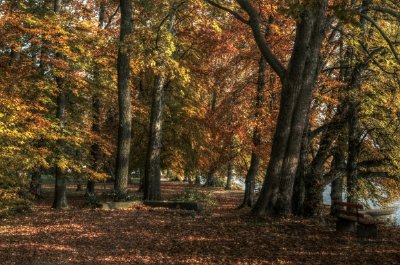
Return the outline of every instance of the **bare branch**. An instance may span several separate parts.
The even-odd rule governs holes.
[[[108,22],[104,28],[107,29],[111,24],[113,19],[118,12],[120,8],[120,5],[118,5],[118,6],[112,15],[109,17]]]

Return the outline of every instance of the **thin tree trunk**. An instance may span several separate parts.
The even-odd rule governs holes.
[[[127,196],[129,169],[130,146],[131,138],[131,98],[129,85],[130,75],[130,59],[129,36],[133,32],[132,11],[132,1],[128,0],[120,0],[121,19],[120,26],[120,40],[118,52],[118,60],[117,64],[118,78],[118,91],[119,113],[118,141],[117,148],[116,174],[115,177],[114,189],[117,194],[118,198],[122,199]]]
[[[92,127],[91,129],[94,134],[98,135],[100,132],[100,97],[98,93],[95,93],[92,98]],[[99,143],[94,142],[91,147],[91,154],[93,159],[92,170],[97,171],[99,170],[99,166],[101,157],[101,152]],[[99,8],[99,28],[103,28],[105,19],[105,1],[101,1]],[[86,187],[86,194],[95,195],[95,183],[96,183],[94,179],[88,179]],[[94,67],[94,79],[96,83],[99,82],[99,70],[97,64]]]
[[[347,173],[347,195],[348,193],[347,202],[357,203],[357,200],[358,174],[357,166],[359,153],[359,129],[358,110],[357,103],[350,103],[349,115],[348,124],[349,128],[348,141],[348,150]]]
[[[248,207],[252,207],[254,203],[254,199],[255,181],[260,163],[260,158],[257,152],[253,151],[252,153],[250,166],[247,172],[245,182],[245,190],[243,202],[239,208]]]
[[[225,190],[231,190],[232,188],[232,181],[233,171],[232,162],[230,162],[228,163],[227,176],[227,180],[225,188]]]
[[[347,202],[357,203],[358,199],[357,193],[358,189],[358,170],[357,165],[360,153],[361,135],[359,116],[359,101],[354,99],[349,102],[348,129],[348,148],[347,171],[347,195],[348,193]],[[366,61],[357,63],[353,70],[350,80],[349,90],[359,90],[361,85],[361,79],[363,74],[369,63],[369,59]],[[363,0],[361,6],[361,13],[366,16],[368,12],[368,7],[372,2],[372,0]],[[360,20],[360,27],[364,34],[364,38],[366,38],[365,33],[366,20],[361,15]],[[361,42],[366,48],[367,46],[362,39]]]
[[[60,162],[63,156],[64,148],[64,139],[60,139],[58,143],[59,147],[59,152],[55,172],[55,190],[54,199],[52,207],[56,209],[59,209],[68,207],[66,195],[67,183],[65,174],[65,170],[61,164],[60,166]],[[57,98],[57,114],[56,116],[59,121],[61,134],[61,137],[63,137],[65,124],[65,118],[66,98],[64,84],[64,80],[57,76],[56,80],[58,87],[59,92]],[[54,0],[54,11],[56,14],[60,12],[61,8],[61,0]],[[56,57],[62,57],[62,55],[57,52]]]
[[[251,155],[251,159],[250,166],[247,172],[245,182],[245,189],[243,202],[239,208],[246,207],[253,207],[254,201],[254,196],[255,182],[257,174],[259,169],[260,161],[260,157],[257,149],[258,149],[261,143],[261,137],[260,130],[257,124],[254,129],[252,143],[253,141],[254,149]],[[259,61],[258,75],[256,101],[255,108],[256,108],[255,115],[256,120],[261,116],[261,112],[264,101],[265,77],[265,73],[267,64],[265,59],[262,56]]]
[[[30,188],[30,193],[34,195],[34,196],[38,198],[41,197],[42,194],[41,189],[41,172],[40,168],[34,170],[31,177]]]
[[[68,207],[66,195],[67,183],[65,174],[65,170],[62,165],[60,165],[61,160],[63,156],[64,148],[65,144],[63,139],[58,141],[58,152],[59,152],[56,165],[55,174],[55,190],[54,199],[52,207],[56,209],[59,209]],[[62,136],[63,134],[65,123],[65,112],[66,98],[65,93],[63,89],[63,81],[59,78],[57,78],[58,88],[59,86],[59,94],[57,98],[57,113],[56,117],[59,119],[61,134]]]

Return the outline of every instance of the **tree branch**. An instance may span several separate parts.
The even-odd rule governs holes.
[[[241,7],[249,16],[249,24],[251,28],[256,42],[262,54],[267,62],[280,78],[282,80],[284,77],[286,70],[282,64],[272,51],[269,45],[266,41],[261,29],[260,24],[260,19],[259,14],[249,1],[245,0],[235,0]]]
[[[237,19],[243,23],[248,25],[249,23],[249,21],[244,18],[236,12],[215,2],[210,0],[205,0],[206,2],[215,7],[222,10],[227,12],[232,15]]]
[[[400,65],[400,60],[395,48],[393,45],[393,44],[389,38],[385,33],[381,27],[372,19],[368,16],[364,14],[360,13],[360,16],[364,18],[364,19],[368,21],[378,30],[381,35],[385,40],[389,46],[395,58]]]
[[[400,13],[395,11],[395,10],[388,8],[377,6],[371,6],[367,9],[370,10],[375,11],[386,14],[390,15],[400,20]]]

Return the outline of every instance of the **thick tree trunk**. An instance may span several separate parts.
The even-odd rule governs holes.
[[[282,82],[282,88],[280,108],[271,154],[266,176],[259,199],[252,210],[258,215],[270,214],[275,215],[285,215],[293,213],[291,204],[292,200],[294,182],[300,155],[301,145],[303,132],[306,125],[312,97],[312,92],[316,79],[319,68],[319,56],[326,29],[326,15],[327,1],[320,1],[319,5],[305,5],[297,26],[295,43],[290,62],[287,70],[281,78]]]
[[[215,176],[216,170],[215,168],[211,168],[209,172],[208,171],[207,176],[206,183],[203,185],[206,187],[215,187],[216,185]]]
[[[54,200],[53,203],[52,208],[59,209],[65,208],[68,207],[66,196],[66,191],[67,185],[65,176],[65,172],[60,167],[56,167],[56,171],[55,190]]]
[[[129,37],[133,30],[132,15],[132,1],[128,0],[120,0],[121,19],[120,26],[120,40],[118,52],[118,60],[117,64],[118,78],[118,91],[119,113],[118,141],[117,148],[116,174],[115,177],[114,189],[120,198],[124,198],[127,194],[129,170],[130,143],[131,141],[131,98],[129,85],[130,75],[130,60]]]
[[[149,140],[147,152],[146,164],[145,168],[144,189],[144,200],[160,200],[161,197],[160,188],[161,170],[160,159],[162,143],[162,128],[163,120],[164,98],[164,94],[165,76],[159,75],[155,77],[151,112],[150,129]]]
[[[232,162],[230,162],[228,163],[227,174],[227,180],[225,188],[225,190],[231,190],[232,188],[232,181],[233,171]]]
[[[149,139],[146,157],[144,184],[144,200],[160,200],[161,196],[160,182],[161,176],[161,159],[162,137],[163,118],[165,95],[166,78],[165,73],[161,73],[155,76],[154,83],[152,103],[150,122],[150,126]],[[174,36],[175,15],[176,15],[175,5],[172,4],[169,15],[169,20],[168,31]],[[164,62],[159,62],[160,68],[164,68]]]

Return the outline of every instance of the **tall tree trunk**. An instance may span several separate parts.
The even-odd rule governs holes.
[[[149,139],[147,153],[145,170],[144,187],[144,200],[160,200],[161,196],[160,186],[161,172],[160,158],[162,143],[162,127],[163,121],[164,97],[164,91],[165,79],[163,75],[159,75],[155,77],[151,112],[150,129]]]
[[[118,140],[117,149],[116,172],[114,185],[114,189],[120,199],[126,197],[128,185],[130,148],[131,136],[131,98],[129,85],[130,75],[130,59],[129,36],[133,32],[132,11],[132,0],[120,0],[121,19],[120,26],[120,40],[118,52],[117,70],[118,74],[118,92],[119,114]]]
[[[94,134],[98,135],[100,132],[100,97],[98,93],[94,93],[92,100],[92,127],[91,129]],[[91,154],[93,159],[92,170],[97,171],[99,170],[99,166],[101,157],[100,145],[96,142],[91,145]],[[103,28],[105,19],[105,1],[101,1],[99,8],[99,28]],[[95,195],[95,179],[88,179],[86,187],[86,194]],[[94,70],[94,80],[96,84],[100,82],[98,66],[95,61]]]
[[[163,117],[165,96],[166,76],[165,78],[166,73],[161,73],[155,76],[153,92],[150,125],[149,139],[146,157],[144,184],[144,194],[143,196],[144,200],[161,200],[161,195],[160,181],[161,177],[161,157],[162,139]],[[174,34],[175,14],[176,12],[174,4],[171,7],[169,14],[169,21],[168,30],[173,36]],[[164,68],[164,62],[159,62],[160,68]]]
[[[245,189],[243,202],[239,208],[246,207],[252,207],[254,203],[254,196],[255,182],[257,174],[259,169],[260,161],[260,157],[257,149],[258,149],[261,143],[261,137],[260,130],[257,124],[254,129],[253,135],[253,139],[254,150],[252,151],[251,158],[250,166],[247,172],[245,182]],[[257,88],[256,101],[255,108],[256,108],[255,115],[256,120],[260,117],[262,108],[264,101],[265,77],[265,73],[267,64],[263,56],[259,61],[258,75]],[[272,105],[270,109],[272,112]]]
[[[282,215],[291,214],[292,210],[291,204],[292,200],[294,182],[300,155],[303,131],[307,123],[307,119],[310,107],[313,89],[319,69],[319,56],[326,29],[326,18],[327,0],[320,1],[318,5],[305,4],[304,8],[296,28],[296,35],[295,44],[289,64],[288,69],[282,73],[278,71],[281,77],[282,85],[282,89],[280,107],[276,129],[273,140],[273,144],[267,172],[259,198],[252,211],[259,215],[269,214],[276,215]],[[253,16],[250,16],[250,24],[258,22],[252,21]],[[277,65],[271,64],[271,67],[280,69]],[[253,34],[257,33],[253,25]],[[240,1],[245,3],[247,8],[248,1]]]
[[[348,124],[348,148],[347,171],[347,195],[348,193],[347,201],[350,202],[356,203],[358,199],[357,197],[358,183],[358,172],[357,165],[360,153],[361,135],[359,116],[359,101],[356,99],[350,99],[349,105]],[[361,78],[369,63],[369,58],[363,62],[358,61],[351,74],[349,89],[350,91],[359,90],[361,85]],[[361,12],[363,15],[367,15],[369,6],[372,2],[372,0],[363,0],[361,6]],[[360,26],[364,35],[363,38],[367,38],[365,29],[366,21],[364,17],[360,15]],[[365,48],[367,46],[362,38],[361,42]]]
[[[225,190],[231,190],[232,188],[232,181],[233,171],[232,162],[230,162],[228,163],[227,174],[227,180],[225,188]]]
[[[54,199],[52,207],[56,209],[59,209],[68,207],[66,196],[67,184],[65,173],[65,170],[61,164],[60,166],[61,159],[63,158],[64,148],[64,138],[58,141],[59,148],[58,155],[55,172],[55,190]],[[65,124],[65,114],[66,102],[65,87],[64,80],[60,77],[56,77],[56,82],[58,87],[57,106],[57,112],[56,116],[59,121],[59,124],[61,133],[61,137],[63,137]],[[56,14],[60,12],[62,0],[54,0],[54,11]],[[62,57],[62,54],[56,52],[56,57]]]
[[[65,173],[65,169],[60,163],[63,157],[64,148],[65,144],[64,139],[58,140],[58,154],[55,172],[55,190],[54,199],[52,207],[56,209],[59,209],[68,207],[67,200],[66,196],[67,184]],[[65,125],[65,114],[66,98],[63,81],[61,78],[56,78],[59,90],[59,93],[57,97],[57,114],[56,116],[59,121],[61,133],[62,138],[64,133],[63,133]]]
[[[359,141],[360,135],[358,115],[358,108],[357,103],[351,101],[349,111],[348,125],[349,127],[348,142],[348,149],[347,172],[347,195],[348,193],[347,202],[357,203],[357,200],[358,174],[357,166],[359,154]]]

